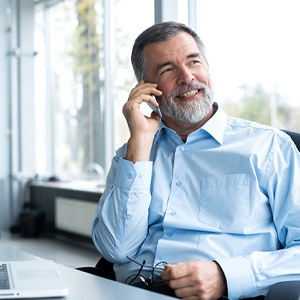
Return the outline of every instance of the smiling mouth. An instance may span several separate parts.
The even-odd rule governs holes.
[[[195,95],[199,92],[200,92],[200,89],[195,89],[190,91],[177,95],[179,96],[176,97],[180,98],[184,98],[191,97]]]

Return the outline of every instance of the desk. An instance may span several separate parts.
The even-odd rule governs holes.
[[[130,300],[134,299],[145,300],[170,300],[175,298],[166,296],[130,286],[85,273],[59,264],[58,268],[64,279],[69,287],[69,295],[64,298],[54,298],[56,299],[77,300],[81,300],[85,299],[90,300]],[[14,248],[0,243],[0,261],[7,261],[30,260],[42,260],[42,258],[37,257]]]

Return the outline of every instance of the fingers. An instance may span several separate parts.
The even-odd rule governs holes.
[[[161,91],[157,89],[157,83],[145,83],[144,81],[140,81],[131,91],[128,100],[123,107],[123,113],[128,123],[135,126],[132,120],[134,117],[136,125],[137,125],[146,120],[141,119],[145,117],[141,111],[140,105],[144,102],[149,103],[155,107],[159,106],[154,96],[158,96],[163,95]],[[159,117],[156,113],[152,113],[150,119],[157,121],[159,121]],[[155,108],[152,109],[155,110]]]
[[[153,83],[145,83],[142,79],[131,91],[128,100],[129,101],[135,100],[136,102],[140,104],[144,101],[149,102],[154,105],[157,106],[157,102],[153,96],[161,96],[162,92],[161,91],[157,89],[157,84]]]
[[[179,278],[185,277],[191,275],[191,270],[192,262],[186,262],[182,263],[178,263],[171,265],[172,264],[168,264],[165,266],[165,270],[161,273],[161,277],[165,280],[169,280]]]
[[[161,273],[161,277],[165,280],[168,280],[169,287],[175,290],[176,297],[177,296],[184,299],[217,299],[223,295],[226,291],[226,280],[220,267],[215,262],[209,261],[189,261],[187,262],[179,263],[172,265],[166,265],[165,270]]]
[[[165,269],[161,274],[162,279],[167,280],[168,280],[170,288],[174,289],[176,293],[177,296],[183,297],[191,294],[192,283],[190,281],[192,273],[191,272],[190,262],[186,262],[184,263],[177,263],[172,265],[168,264],[165,267]]]
[[[156,113],[152,113],[150,117],[144,115],[141,109],[141,104],[144,102],[151,103],[157,106],[157,103],[155,99],[152,95],[160,95],[163,93],[157,89],[157,84],[153,83],[145,83],[143,80],[134,87],[130,93],[128,100],[123,106],[123,115],[125,116],[130,133],[130,144],[134,144],[134,148],[132,152],[138,152],[137,149],[140,149],[140,152],[144,151],[145,153],[149,152],[148,146],[151,146],[154,137],[159,125],[159,117]],[[128,149],[131,147],[127,147],[127,157],[129,157],[130,152]],[[145,151],[145,144],[148,147]],[[131,160],[136,159],[137,158],[131,158]]]

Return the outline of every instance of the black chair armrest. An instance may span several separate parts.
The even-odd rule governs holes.
[[[113,263],[109,262],[102,257],[97,263],[95,267],[82,267],[76,268],[77,270],[92,274],[98,276],[109,279],[116,281],[116,278],[113,267]]]
[[[291,137],[299,151],[300,151],[300,133],[286,130],[281,130],[283,131],[289,135]]]
[[[266,295],[265,300],[281,300],[285,299],[292,300],[300,300],[300,281],[287,281],[285,282],[280,282],[273,285],[269,290]]]

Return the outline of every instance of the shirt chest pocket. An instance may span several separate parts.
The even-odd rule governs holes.
[[[243,225],[245,225],[249,222],[251,203],[251,182],[250,177],[246,174],[231,174],[222,176],[205,178],[201,180],[200,201],[199,218],[198,216],[198,221],[222,231],[239,233],[243,231]]]

